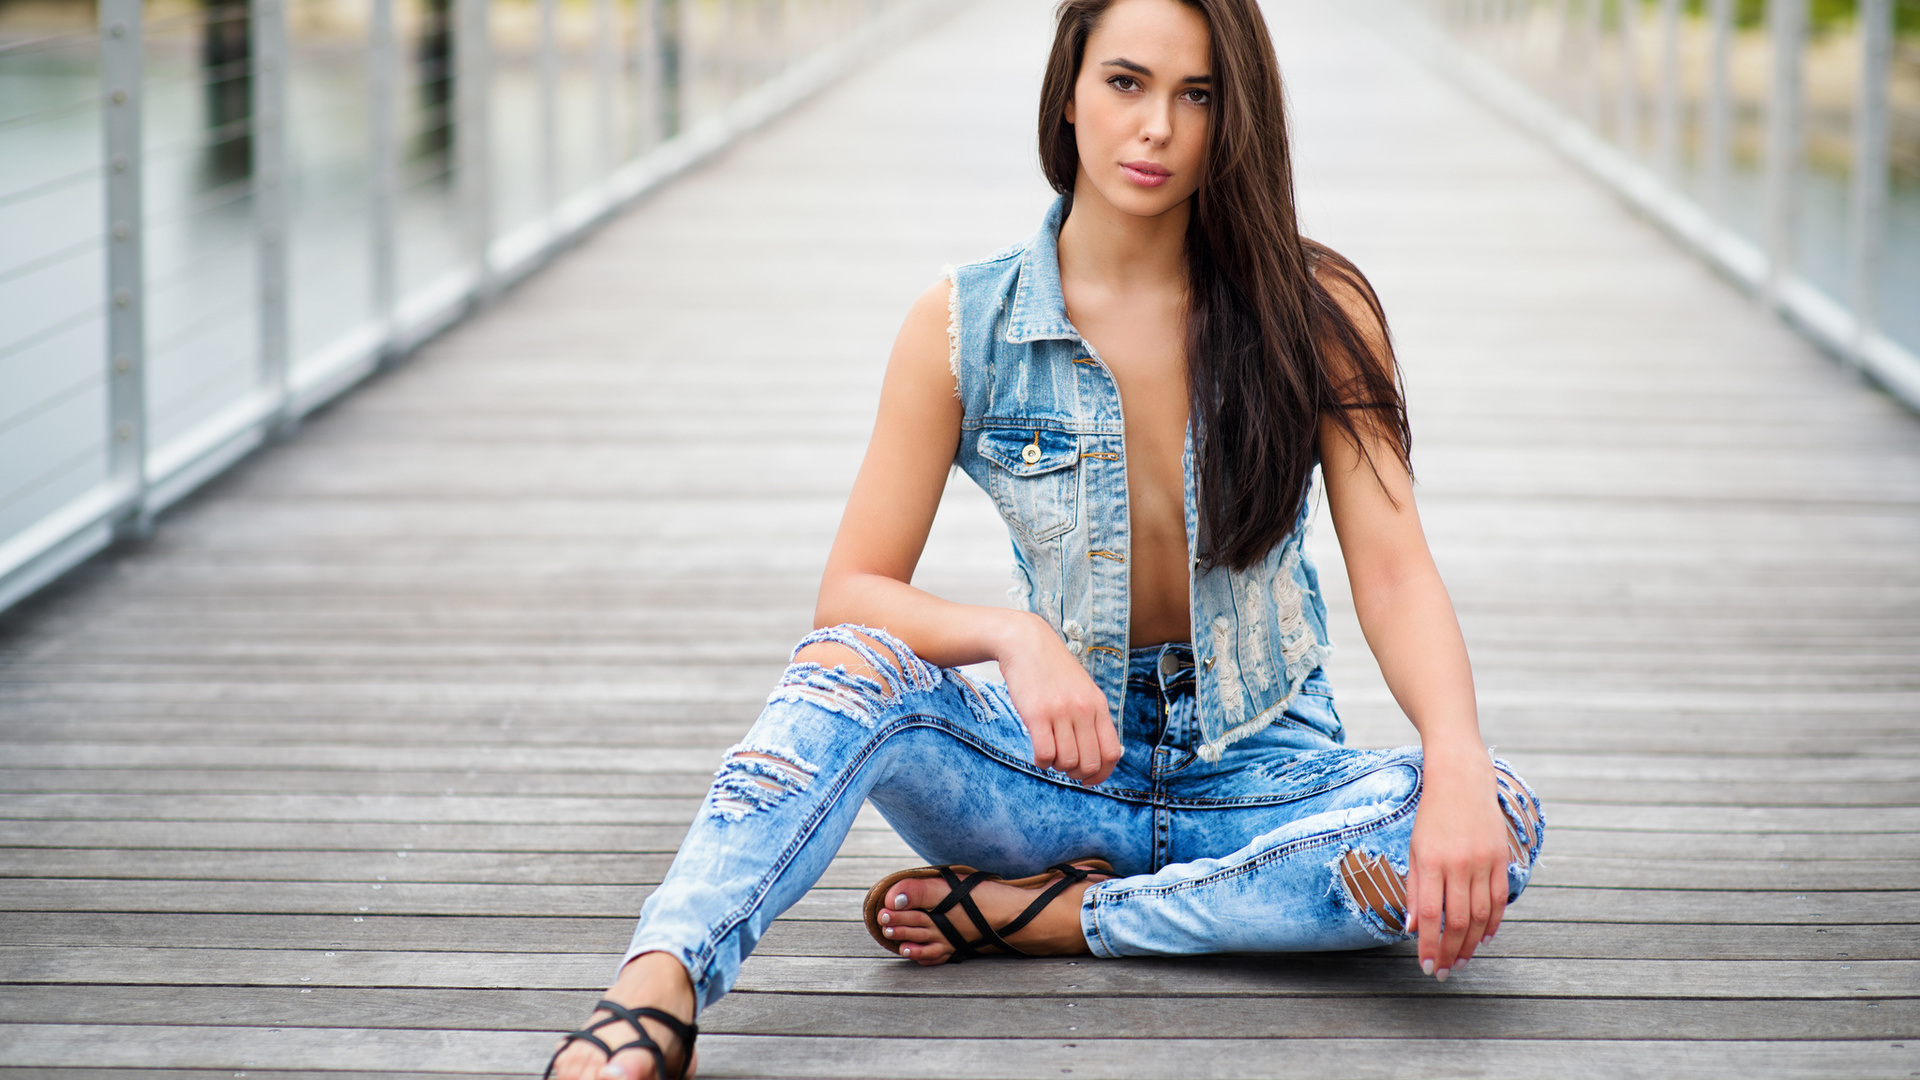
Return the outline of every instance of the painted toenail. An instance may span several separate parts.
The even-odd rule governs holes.
[[[905,909],[908,905],[908,899],[907,894],[899,894],[894,897],[894,906],[899,909]]]
[[[878,921],[883,925],[890,924],[891,918],[889,913],[883,909],[878,916]]]
[[[888,938],[892,938],[894,935],[894,928],[888,927],[883,929],[883,935]]]
[[[624,1070],[616,1064],[609,1062],[600,1071],[600,1076],[605,1080],[624,1080],[625,1076]]]

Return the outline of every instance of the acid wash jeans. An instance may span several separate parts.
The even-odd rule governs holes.
[[[1088,887],[1079,914],[1090,949],[1097,957],[1359,949],[1406,939],[1404,876],[1422,777],[1419,747],[1371,751],[1346,747],[1325,677],[1316,671],[1282,721],[1230,745],[1216,764],[1199,759],[1200,726],[1194,714],[1192,649],[1182,642],[1132,650],[1123,760],[1106,782],[1091,787],[1034,763],[1031,741],[1003,686],[928,664],[882,630],[842,626],[813,632],[795,650],[823,640],[852,648],[887,682],[809,663],[791,664],[747,738],[729,751],[663,883],[648,899],[625,960],[653,950],[675,955],[691,974],[701,1009],[722,997],[773,918],[799,900],[826,870],[866,799],[928,863],[967,865],[1013,878],[1081,857],[1105,858],[1121,876]],[[1545,821],[1536,797],[1504,762],[1496,761],[1499,801],[1510,825],[1509,895],[1520,896],[1540,848]]]

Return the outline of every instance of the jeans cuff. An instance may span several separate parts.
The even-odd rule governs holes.
[[[1120,955],[1108,946],[1100,929],[1098,914],[1098,895],[1094,886],[1085,891],[1080,911],[1081,927],[1090,951],[1096,957],[1106,959],[1115,959]]]
[[[710,995],[715,999],[724,995],[729,987],[714,987],[709,967],[694,951],[667,941],[650,941],[636,936],[616,969],[616,981],[621,970],[635,958],[646,953],[655,952],[665,953],[677,959],[688,972],[694,989],[696,1014],[711,1004]]]

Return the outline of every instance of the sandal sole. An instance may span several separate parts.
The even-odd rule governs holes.
[[[897,872],[884,878],[867,892],[863,905],[863,919],[870,935],[880,946],[899,956],[901,944],[885,937],[877,918],[889,891],[901,881],[924,878],[941,879],[940,867],[924,866]],[[1050,883],[1060,876],[1058,871],[1050,869],[1037,874],[1015,879],[995,878],[997,882],[1018,888],[1032,888]],[[1094,873],[1116,876],[1110,863],[1099,858],[1078,858],[1064,861]],[[963,878],[977,872],[976,868],[951,863],[947,868]]]

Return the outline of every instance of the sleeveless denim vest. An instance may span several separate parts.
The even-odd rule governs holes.
[[[1047,620],[1100,686],[1117,725],[1125,715],[1130,621],[1129,510],[1121,398],[1111,372],[1067,320],[1059,277],[1057,236],[1066,208],[1058,199],[1035,237],[974,263],[950,268],[950,359],[965,412],[956,464],[990,495],[1008,526],[1014,548],[1014,602]],[[1287,538],[1247,572],[1202,567],[1196,557],[1197,513],[1191,428],[1182,460],[1193,644],[1199,669],[1196,703],[1204,737],[1200,757],[1216,761],[1224,748],[1279,719],[1327,652],[1326,616],[1315,569],[1303,546],[1311,500],[1305,499]]]

